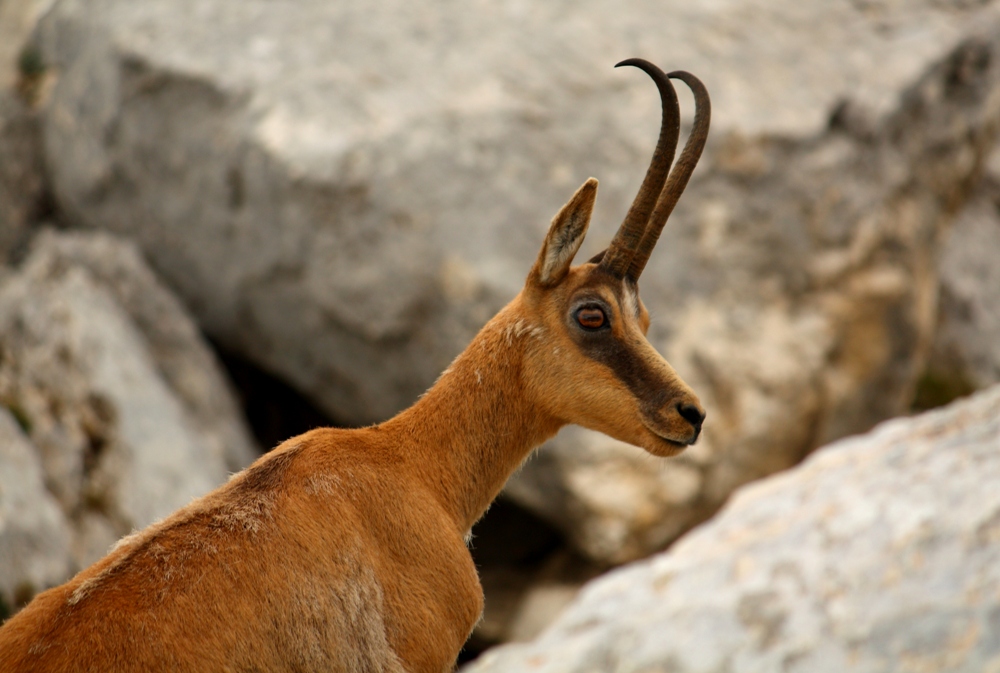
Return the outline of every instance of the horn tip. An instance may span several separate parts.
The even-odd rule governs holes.
[[[616,63],[614,67],[616,68],[624,66],[638,66],[642,64],[647,64],[648,61],[638,58],[629,58]]]

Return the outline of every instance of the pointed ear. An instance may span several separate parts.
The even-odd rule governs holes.
[[[582,243],[588,227],[596,198],[598,182],[595,178],[589,178],[576,192],[553,219],[551,225],[536,262],[529,277],[542,286],[551,286],[559,283],[566,275],[574,257]]]

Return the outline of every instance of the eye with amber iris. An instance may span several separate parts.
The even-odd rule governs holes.
[[[597,330],[607,326],[607,319],[604,312],[601,308],[592,306],[586,306],[577,310],[575,316],[577,323],[586,330]]]

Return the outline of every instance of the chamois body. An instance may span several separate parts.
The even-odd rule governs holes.
[[[483,609],[483,594],[466,542],[471,529],[527,454],[570,422],[598,430],[660,456],[674,455],[697,439],[705,415],[696,396],[645,339],[650,317],[638,297],[637,278],[700,153],[707,130],[707,95],[687,72],[665,75],[646,61],[631,60],[657,81],[665,116],[654,159],[635,203],[608,250],[585,264],[570,268],[585,235],[596,196],[597,182],[590,178],[556,215],[523,290],[483,328],[469,346],[412,407],[380,425],[355,430],[319,429],[288,440],[225,484],[158,523],[122,539],[107,556],[65,584],[42,593],[0,628],[0,672],[11,673],[198,671],[308,671],[441,673],[450,669]],[[696,94],[695,128],[673,172],[669,172],[679,132],[679,112],[669,76],[685,80]]]
[[[520,350],[543,343],[518,315],[519,298],[500,313],[414,407],[381,425],[356,430],[318,429],[288,440],[218,489],[164,520],[122,540],[109,555],[62,586],[44,592],[0,629],[0,671],[199,671],[228,670],[313,671],[448,671],[482,611],[483,599],[477,573],[463,540],[526,453],[557,431],[559,422],[537,411],[518,383]]]

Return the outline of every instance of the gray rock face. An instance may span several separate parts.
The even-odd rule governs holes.
[[[361,423],[384,418],[413,401],[492,314],[520,288],[552,214],[589,174],[603,180],[595,220],[583,257],[604,248],[630,202],[649,157],[658,120],[656,93],[641,74],[611,70],[611,63],[636,54],[705,78],[714,99],[714,141],[643,279],[643,297],[655,316],[651,339],[709,405],[705,441],[683,460],[662,464],[602,438],[571,429],[526,469],[510,493],[569,530],[579,547],[595,558],[616,563],[655,550],[713,511],[737,485],[790,465],[822,441],[868,427],[904,407],[933,329],[936,278],[929,250],[975,176],[993,137],[997,111],[996,44],[992,36],[957,47],[973,23],[982,28],[997,17],[996,2],[944,7],[939,1],[800,4],[742,0],[726,3],[571,3],[417,6],[399,1],[281,4],[255,1],[63,0],[40,26],[37,43],[60,75],[43,115],[46,154],[60,207],[75,222],[132,236],[212,336],[295,384],[340,420]],[[821,129],[843,99],[832,130]]]
[[[471,673],[530,671],[539,673],[609,671],[737,672],[782,670],[791,672],[988,671],[1000,664],[1000,466],[1000,386],[942,410],[886,423],[867,435],[844,440],[819,451],[798,468],[740,490],[717,518],[681,540],[667,553],[614,572],[588,585],[574,604],[536,642],[493,649],[464,671]]]
[[[46,487],[55,497],[73,529],[72,558],[80,567],[104,555],[109,544],[122,534],[155,521],[226,480],[228,472],[248,463],[253,454],[248,436],[215,363],[190,320],[143,265],[135,249],[105,235],[41,236],[23,268],[0,284],[0,402],[20,418],[40,458]],[[213,400],[196,410],[192,404]]]
[[[40,277],[56,277],[74,267],[83,269],[110,294],[139,332],[159,374],[184,406],[208,454],[215,460],[222,459],[228,470],[236,472],[249,464],[259,453],[246,427],[227,378],[194,322],[179,301],[156,277],[133,245],[106,234],[60,233],[42,231],[34,241],[32,258],[26,266],[28,273]]]
[[[54,497],[46,490],[38,455],[9,411],[0,406],[0,515],[0,597],[7,606],[13,606],[40,590],[64,581],[70,574],[72,566],[69,550],[71,533],[65,517]]]

